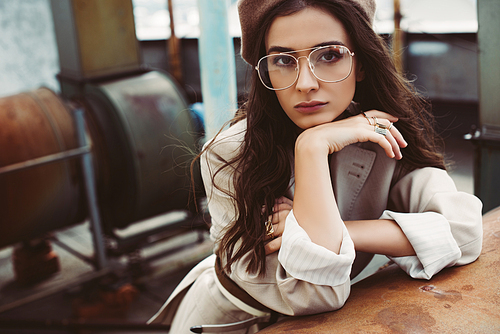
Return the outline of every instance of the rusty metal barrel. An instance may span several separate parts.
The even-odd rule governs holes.
[[[24,240],[28,240],[41,234],[66,226],[77,223],[83,219],[84,211],[80,201],[82,190],[79,165],[77,159],[69,159],[32,168],[19,170],[0,174],[0,247]],[[78,147],[73,120],[69,110],[54,92],[46,88],[41,88],[36,90],[0,98],[0,168],[16,164],[21,165],[27,161],[67,151]]]
[[[87,135],[91,138],[98,200],[103,230],[109,234],[132,223],[174,210],[195,211],[195,206],[192,200],[190,164],[198,148],[199,133],[196,128],[195,120],[180,90],[168,74],[155,71],[150,71],[132,76],[98,83],[85,83],[80,101],[86,109]],[[0,99],[0,247],[37,237],[44,233],[81,222],[86,216],[83,181],[79,158],[69,159],[17,171],[2,172],[2,167],[20,165],[27,161],[71,150],[78,150],[76,131],[71,111],[65,105],[62,99],[48,89],[43,88]],[[194,174],[198,190],[202,182],[198,168]]]

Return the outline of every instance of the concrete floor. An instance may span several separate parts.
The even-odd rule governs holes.
[[[209,239],[208,231],[187,232],[164,241],[156,243],[142,249],[140,253],[142,260],[142,273],[137,276],[137,269],[130,269],[131,260],[126,256],[109,259],[108,269],[98,270],[70,252],[58,242],[51,241],[53,250],[58,254],[61,270],[50,277],[35,284],[22,285],[15,281],[12,259],[13,248],[9,247],[0,251],[0,322],[5,319],[53,320],[58,321],[65,319],[86,319],[90,322],[100,321],[144,323],[158,310],[180,281],[195,264],[212,253],[213,244]],[[86,256],[93,255],[93,245],[88,221],[55,233],[56,238]],[[96,315],[94,311],[103,305],[101,292],[131,288],[132,293],[118,301],[119,307],[105,302],[103,311]],[[21,330],[4,330],[0,325],[0,333],[62,333],[59,331]],[[128,305],[125,310],[122,305]]]
[[[62,248],[56,243],[52,243],[54,251],[59,255],[61,270],[46,280],[27,287],[20,286],[14,279],[11,257],[12,248],[0,249],[0,319],[27,319],[42,320],[49,319],[58,320],[75,318],[75,300],[81,299],[83,295],[94,294],[99,282],[104,276],[90,265],[79,259]],[[139,291],[130,304],[127,312],[112,321],[122,322],[126,321],[144,323],[156,312],[182,278],[192,266],[211,252],[211,244],[206,233],[203,235],[202,242],[196,242],[199,235],[191,233],[173,239],[154,247],[173,248],[181,244],[187,244],[187,248],[149,263],[150,272],[135,280],[127,270],[127,261],[124,257],[111,261],[111,267],[121,274],[113,286],[118,286],[132,282]],[[451,134],[446,139],[446,156],[455,162],[450,172],[459,190],[473,194],[473,181],[472,176],[474,148],[472,144],[462,139],[461,135]],[[88,256],[92,255],[92,241],[87,222],[56,233],[57,238]],[[0,333],[62,333],[54,331],[26,330],[4,330],[0,329]],[[387,260],[383,257],[377,257],[368,270],[374,271]],[[147,256],[146,252],[154,250],[144,250],[142,255]],[[105,317],[96,320],[110,320]]]

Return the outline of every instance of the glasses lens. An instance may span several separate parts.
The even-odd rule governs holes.
[[[338,82],[347,78],[350,74],[352,70],[352,56],[349,50],[343,46],[330,45],[330,46],[321,47],[311,52],[309,56],[312,71],[319,80],[326,82]],[[299,73],[298,68],[297,59],[291,55],[287,54],[274,54],[261,58],[257,66],[259,75],[262,82],[267,88],[274,90],[278,90],[287,88],[293,85],[297,79]]]
[[[266,87],[270,89],[282,89],[291,86],[295,81],[297,77],[297,64],[296,60],[293,56],[285,54],[278,54],[274,55],[271,55],[264,57],[259,61],[258,67],[260,79]]]
[[[346,78],[351,73],[352,58],[347,48],[340,46],[326,46],[313,51],[310,55],[310,61],[315,74],[321,81],[331,82],[340,81]]]

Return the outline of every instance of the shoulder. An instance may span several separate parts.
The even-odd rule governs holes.
[[[418,168],[408,173],[399,180],[398,185],[403,187],[406,186],[419,187],[424,187],[429,190],[434,190],[438,193],[438,190],[457,191],[454,182],[447,172],[448,171],[435,167],[426,167],[422,168]]]
[[[402,177],[395,185],[391,197],[395,205],[406,208],[410,212],[414,212],[433,211],[438,212],[443,211],[445,207],[463,210],[470,210],[475,211],[475,208],[480,207],[481,203],[474,195],[457,190],[456,186],[453,180],[446,170],[434,167],[425,167],[416,169]],[[430,210],[437,205],[441,206],[441,210]]]
[[[246,119],[245,119],[238,122],[229,128],[225,130],[220,133],[215,137],[209,140],[204,146],[204,152],[201,156],[210,157],[217,157],[226,161],[230,159],[238,154],[243,144],[246,132],[247,127],[247,123]]]

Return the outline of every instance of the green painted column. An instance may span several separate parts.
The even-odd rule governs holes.
[[[479,69],[479,101],[480,123],[480,132],[475,139],[476,147],[475,178],[474,183],[475,193],[484,203],[484,213],[500,205],[500,58],[499,54],[500,46],[500,0],[478,0],[478,45],[479,53],[478,57]]]
[[[233,41],[229,33],[229,24],[228,15],[230,3],[229,0],[198,0],[200,23],[199,53],[200,65],[202,95],[205,111],[205,124],[206,138],[209,139],[213,137],[227,121],[232,118],[237,108],[237,94],[235,60]]]
[[[477,0],[478,12],[478,22],[479,26],[478,35],[479,59],[479,88],[480,110],[480,120],[481,124],[500,128],[500,58],[499,54],[500,46],[500,0]],[[500,136],[500,132],[496,134]]]

